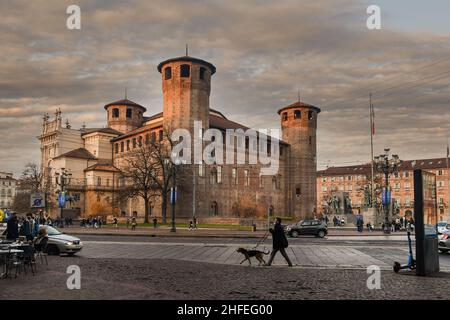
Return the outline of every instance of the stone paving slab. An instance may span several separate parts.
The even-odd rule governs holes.
[[[243,255],[235,251],[240,247],[251,248],[247,245],[229,244],[210,245],[199,243],[170,243],[126,242],[86,241],[84,248],[79,254],[80,257],[91,258],[155,259],[167,259],[213,263],[218,264],[237,265],[244,259]],[[376,265],[383,269],[391,269],[394,261],[405,262],[407,258],[408,250],[403,248],[384,246],[365,246],[361,245],[357,247],[348,246],[312,245],[292,245],[288,247],[287,252],[294,264],[299,267],[336,268],[366,268],[371,265]],[[450,270],[450,255],[441,256],[441,270]],[[287,265],[281,254],[276,255],[273,265]],[[266,246],[257,248],[264,251],[271,251],[270,247]],[[252,265],[257,265],[258,261],[252,257]],[[270,256],[266,255],[263,259],[268,260]],[[244,265],[249,263],[244,261]]]

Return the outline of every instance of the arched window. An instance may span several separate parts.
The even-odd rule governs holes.
[[[138,139],[138,146],[141,147],[142,145],[142,136],[139,136]]]
[[[134,138],[132,139],[133,147],[134,148],[136,148],[137,144],[136,138]]]
[[[145,135],[145,143],[147,146],[150,142],[150,137],[148,133]]]
[[[313,113],[314,112],[310,111],[308,113],[308,118],[309,120],[313,120]]]
[[[101,186],[101,177],[97,177],[97,186]]]
[[[163,130],[159,130],[159,141],[162,141],[163,139]]]
[[[201,67],[199,71],[199,78],[200,80],[204,80],[205,79],[205,75],[206,69],[207,68]]]
[[[124,152],[124,143],[122,140],[120,147],[120,151],[123,152]]]
[[[132,114],[133,110],[129,108],[126,110],[126,118],[132,118]]]
[[[115,154],[118,154],[119,150],[119,145],[117,142],[115,145]]]
[[[153,132],[151,134],[151,142],[154,143],[156,142],[156,134],[157,133]]]
[[[180,77],[189,78],[190,76],[190,65],[184,64],[180,66]]]
[[[120,111],[119,110],[118,108],[114,108],[112,111],[112,117],[114,118],[118,118],[119,116]]]
[[[171,67],[167,67],[166,69],[165,67],[165,80],[167,80],[171,79],[172,75],[172,72]]]
[[[283,122],[284,120],[285,122],[288,118],[288,116],[287,112],[284,112],[282,115]]]
[[[294,119],[301,119],[301,111],[299,110],[295,110],[294,113]]]

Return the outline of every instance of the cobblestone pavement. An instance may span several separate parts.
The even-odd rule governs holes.
[[[235,251],[238,247],[243,247],[249,249],[253,246],[246,243],[229,243],[225,241],[221,243],[207,244],[199,242],[133,242],[111,241],[84,241],[84,249],[78,254],[82,257],[89,258],[153,259],[170,259],[186,261],[204,262],[218,264],[238,265],[243,259],[243,255]],[[408,252],[406,245],[370,245],[356,242],[348,245],[310,244],[296,244],[290,245],[287,252],[295,266],[306,267],[335,268],[357,268],[364,269],[371,265],[376,265],[385,270],[391,270],[395,260],[405,264]],[[441,270],[450,272],[450,254],[440,254],[440,260]],[[278,254],[275,259],[274,265],[287,265],[282,256]],[[264,245],[257,248],[267,252],[271,250],[271,245]],[[254,260],[252,264],[256,265],[258,261]],[[268,255],[264,260],[268,261]]]
[[[8,279],[0,280],[0,300],[9,299],[185,299],[258,299],[266,300],[283,299],[387,299],[391,300],[412,299],[447,299],[450,294],[450,279],[447,274],[441,274],[434,277],[414,277],[411,273],[395,274],[391,271],[381,271],[381,290],[369,290],[366,285],[368,275],[364,270],[303,268],[273,267],[254,267],[163,259],[134,259],[124,258],[116,259],[73,257],[49,257],[49,267],[38,264],[38,274],[34,277],[30,275],[21,275],[16,279]],[[81,290],[68,290],[66,284],[68,276],[65,269],[70,265],[78,265],[81,270]]]

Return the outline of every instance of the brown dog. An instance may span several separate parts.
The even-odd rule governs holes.
[[[237,252],[242,253],[245,257],[246,258],[239,263],[241,264],[248,259],[249,265],[251,265],[251,261],[250,259],[251,257],[255,257],[259,262],[259,265],[261,265],[261,263],[266,264],[265,260],[263,258],[264,255],[267,255],[271,252],[265,252],[257,250],[248,250],[244,248],[241,247],[236,250]]]

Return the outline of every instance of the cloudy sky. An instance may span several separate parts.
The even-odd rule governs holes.
[[[189,44],[190,55],[210,61],[218,68],[212,82],[211,107],[220,110],[229,118],[256,128],[279,128],[278,109],[297,100],[297,88],[300,88],[302,100],[322,108],[319,120],[318,139],[318,163],[320,168],[330,165],[344,165],[364,162],[370,160],[368,104],[368,92],[373,92],[376,115],[375,149],[378,154],[387,145],[403,159],[445,156],[447,137],[450,133],[450,3],[446,0],[418,1],[404,0],[353,0],[313,1],[191,0],[71,1],[54,0],[12,1],[0,0],[0,171],[11,171],[18,174],[27,161],[38,162],[40,152],[37,137],[40,133],[43,113],[49,112],[52,116],[56,107],[61,107],[64,118],[69,118],[72,126],[78,128],[84,122],[90,127],[104,127],[106,116],[103,107],[106,103],[123,98],[124,87],[128,87],[128,98],[146,106],[149,116],[162,110],[161,78],[155,67],[160,61],[184,54],[185,43]],[[381,7],[382,30],[369,30],[366,26],[366,7],[375,3]],[[67,30],[66,25],[66,6],[77,3],[81,8],[81,30]]]

